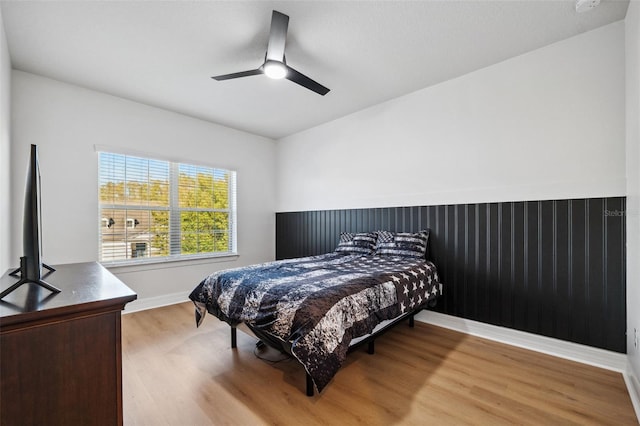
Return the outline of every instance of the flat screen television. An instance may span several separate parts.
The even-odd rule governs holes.
[[[26,178],[23,229],[23,255],[20,259],[20,267],[11,272],[10,275],[19,275],[19,281],[14,284],[0,294],[0,300],[25,283],[32,283],[56,293],[61,292],[59,289],[43,280],[43,268],[47,269],[49,274],[55,270],[41,261],[41,216],[40,203],[41,199],[40,188],[41,181],[40,177],[37,145],[32,144]]]

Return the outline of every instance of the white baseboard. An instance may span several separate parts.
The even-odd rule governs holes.
[[[632,368],[630,363],[627,363],[627,367],[623,375],[637,418],[640,420],[640,383],[637,377]]]
[[[520,331],[443,314],[430,311],[423,311],[414,317],[417,320],[472,335],[507,344],[594,366],[623,373],[627,372],[627,355],[579,344]]]
[[[141,311],[180,303],[188,301],[188,294],[184,292],[181,292],[148,298],[138,299],[126,305],[123,314]]]

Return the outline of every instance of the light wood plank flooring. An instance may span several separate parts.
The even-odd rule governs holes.
[[[608,424],[615,425],[638,424],[621,374],[501,344],[418,322],[413,330],[403,323],[376,340],[376,355],[368,355],[365,349],[350,354],[345,365],[322,394],[309,398],[304,393],[305,377],[303,368],[294,360],[271,364],[254,356],[255,338],[238,332],[238,349],[230,349],[229,327],[209,314],[200,328],[195,327],[192,303],[177,305],[124,315],[122,319],[124,416],[125,425],[380,425],[466,424],[487,425],[514,424]],[[266,356],[278,355],[267,351]]]

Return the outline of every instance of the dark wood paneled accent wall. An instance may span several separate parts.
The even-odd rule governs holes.
[[[626,353],[625,252],[625,215],[626,199],[622,197],[601,198],[362,209],[314,211],[276,213],[276,257],[280,259],[326,253],[335,249],[340,232],[363,232],[383,229],[400,232],[430,229],[429,257],[438,267],[444,287],[444,294],[435,310],[447,314],[619,352]]]

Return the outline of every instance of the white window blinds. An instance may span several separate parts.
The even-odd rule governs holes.
[[[235,254],[236,229],[235,225],[236,217],[235,205],[236,195],[235,172],[222,169],[185,164],[114,153],[99,152],[99,196],[100,260],[104,262],[141,261],[151,258],[184,258],[231,254]]]

